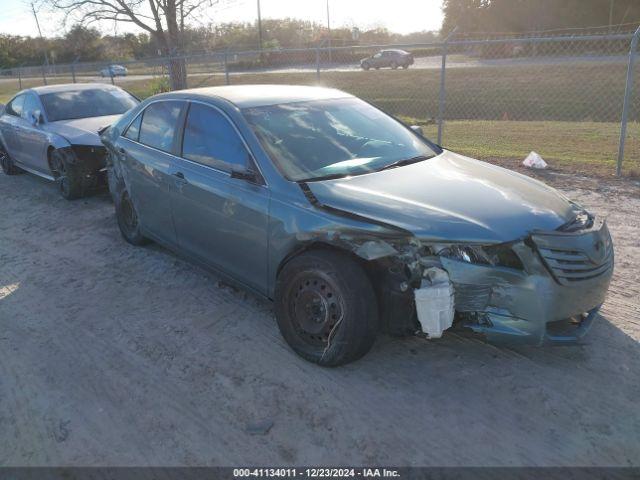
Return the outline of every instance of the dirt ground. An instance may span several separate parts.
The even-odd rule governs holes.
[[[280,338],[269,303],[223,285],[216,277],[156,246],[134,248],[121,240],[107,193],[71,203],[60,198],[53,185],[29,175],[0,178],[0,466],[246,465],[337,464],[439,465],[640,466],[640,184],[633,181],[609,181],[555,174],[545,174],[545,179],[600,215],[607,215],[616,246],[616,272],[607,301],[584,346],[509,349],[493,347],[470,337],[448,333],[439,341],[382,337],[363,360],[339,369],[321,369],[298,358]]]

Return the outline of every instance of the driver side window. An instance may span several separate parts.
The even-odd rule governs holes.
[[[30,121],[29,115],[35,111],[40,109],[39,103],[37,99],[36,99],[34,95],[26,95],[21,115],[24,120]]]
[[[182,152],[182,156],[187,159],[204,165],[228,172],[236,168],[243,170],[247,169],[249,165],[249,154],[238,134],[228,120],[219,112],[213,108],[197,103],[191,103],[185,125]]]

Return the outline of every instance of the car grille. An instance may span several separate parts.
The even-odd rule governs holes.
[[[554,244],[550,237],[545,238],[543,242],[541,238],[534,238],[540,254],[546,265],[559,283],[567,285],[596,278],[607,273],[612,269],[614,261],[614,251],[610,236],[605,225],[601,230],[587,235],[576,237],[575,247],[568,244],[569,237],[565,237],[564,245]]]

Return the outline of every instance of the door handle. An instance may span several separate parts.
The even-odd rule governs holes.
[[[183,173],[181,172],[176,172],[172,174],[175,179],[175,180],[178,185],[184,185],[188,183]]]

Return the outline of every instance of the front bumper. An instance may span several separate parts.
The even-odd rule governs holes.
[[[483,335],[492,343],[518,345],[566,344],[579,342],[588,331],[605,299],[613,271],[613,251],[609,233],[605,224],[601,224],[588,231],[575,234],[560,234],[553,232],[535,234],[526,241],[515,244],[512,248],[525,265],[525,271],[474,264],[447,258],[441,258],[443,268],[448,272],[456,292],[455,309],[462,315],[464,325]],[[594,264],[583,264],[573,260],[567,260],[562,269],[550,266],[543,255],[543,251],[579,253]],[[595,271],[593,275],[582,274],[573,279],[573,268],[580,272]],[[559,275],[570,275],[570,281]],[[606,245],[609,250],[603,251],[601,245]]]

